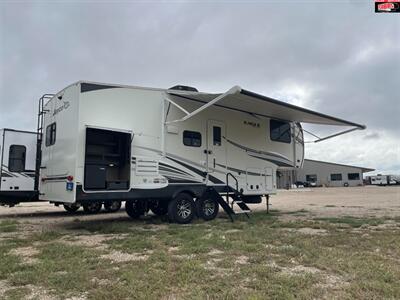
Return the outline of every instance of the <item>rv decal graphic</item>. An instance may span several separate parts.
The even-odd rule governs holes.
[[[70,102],[68,101],[63,101],[63,105],[59,107],[54,109],[53,116],[54,116],[63,111],[64,110],[68,109],[70,105]]]
[[[225,140],[232,145],[243,150],[250,156],[259,159],[268,161],[275,164],[279,166],[292,167],[293,167],[293,164],[289,159],[282,155],[278,153],[274,152],[268,152],[256,150],[239,144],[224,137]]]
[[[260,128],[260,123],[257,122],[247,121],[242,122],[244,123],[244,125],[252,126],[252,127],[256,128]]]

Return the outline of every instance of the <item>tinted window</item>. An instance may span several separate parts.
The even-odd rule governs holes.
[[[270,139],[273,141],[288,143],[292,142],[291,141],[291,134],[290,125],[289,123],[276,120],[270,120]]]
[[[12,145],[10,146],[9,155],[9,163],[8,168],[9,166],[9,171],[14,172],[21,172],[25,170],[26,149],[26,147],[21,145]]]
[[[306,181],[309,182],[316,182],[317,180],[317,175],[313,174],[314,175],[306,175]]]
[[[202,143],[201,142],[201,135],[199,132],[189,131],[184,131],[183,134],[183,144],[186,146],[196,147],[200,147]]]
[[[358,173],[348,173],[348,180],[359,180],[360,178],[360,174]]]
[[[331,181],[341,181],[342,179],[342,174],[331,174],[330,177],[331,177]]]
[[[46,127],[46,136],[45,145],[48,146],[54,145],[56,140],[56,123],[52,123]]]
[[[221,127],[215,126],[213,126],[213,145],[217,146],[221,146],[222,139],[220,138],[222,137],[221,134]]]

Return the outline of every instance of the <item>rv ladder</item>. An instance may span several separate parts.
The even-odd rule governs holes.
[[[38,108],[37,130],[36,133],[37,133],[36,154],[35,176],[34,185],[34,190],[37,191],[39,187],[39,178],[41,166],[41,148],[43,137],[44,115],[49,111],[44,109],[45,104],[45,100],[49,100],[55,95],[53,94],[45,94],[39,99]]]

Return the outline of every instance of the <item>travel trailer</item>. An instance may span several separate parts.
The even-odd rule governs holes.
[[[71,85],[54,95],[47,95],[41,98],[38,123],[38,148],[37,183],[36,188],[38,200],[64,204],[74,210],[82,204],[87,210],[96,212],[104,201],[126,201],[125,208],[130,217],[137,218],[150,210],[159,215],[167,214],[170,220],[179,223],[188,223],[197,215],[206,220],[215,219],[220,205],[232,219],[238,210],[247,214],[250,210],[247,204],[260,203],[263,196],[268,196],[276,192],[276,168],[301,168],[304,160],[304,138],[301,123],[309,123],[340,126],[351,126],[351,128],[324,138],[317,138],[316,142],[366,127],[361,125],[302,108],[248,91],[236,86],[222,94],[202,93],[191,87],[178,86],[168,89],[148,88],[80,81]]]
[[[378,185],[382,186],[391,185],[395,185],[399,183],[400,181],[396,176],[392,175],[385,175],[377,174],[379,175],[369,176],[368,177],[369,183],[372,185]]]
[[[21,202],[29,202],[38,201],[37,188],[34,187],[37,183],[38,176],[35,176],[36,163],[37,159],[37,132],[26,131],[6,128],[0,130],[0,160],[1,164],[0,175],[0,205],[4,205],[13,206]],[[103,206],[107,212],[116,212],[121,206],[121,201],[106,201]],[[79,205],[73,205],[65,204],[64,207],[68,212],[74,212],[79,209]],[[84,206],[84,210],[91,213],[91,209]]]
[[[5,128],[0,130],[0,191],[1,195],[6,196],[10,204],[14,202],[18,203],[21,198],[25,199],[26,201],[35,200],[32,193],[34,189],[35,166],[36,164],[36,132],[32,132]]]

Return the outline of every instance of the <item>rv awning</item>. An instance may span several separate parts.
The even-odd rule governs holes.
[[[213,105],[224,108],[243,112],[255,115],[282,120],[284,121],[339,126],[351,126],[353,128],[325,138],[320,138],[316,141],[324,140],[328,138],[359,129],[365,129],[367,126],[324,114],[297,106],[271,98],[235,86],[223,94],[213,94],[197,92],[177,90],[166,90],[168,95],[167,100],[185,112],[186,116],[181,119],[168,122],[169,123],[184,121],[190,118]],[[184,109],[184,101],[194,101],[202,104],[199,108],[191,112]]]
[[[185,99],[199,102],[204,104],[204,109],[209,106],[211,101],[213,105],[248,113],[287,121],[307,123],[318,124],[357,127],[361,129],[365,129],[364,125],[359,124],[331,116],[307,109],[287,103],[236,87],[234,87],[224,94],[213,94],[194,92],[169,90],[168,94],[176,99]]]

